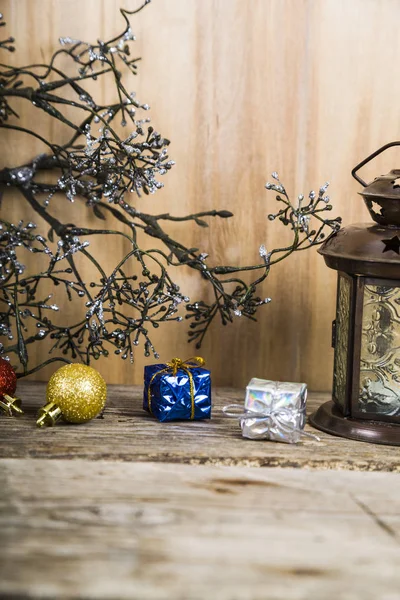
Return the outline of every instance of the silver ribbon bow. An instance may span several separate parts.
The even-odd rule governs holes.
[[[238,404],[232,404],[224,406],[222,410],[226,416],[239,419],[242,430],[242,436],[251,439],[266,439],[291,443],[296,443],[302,435],[320,442],[320,437],[304,431],[299,425],[295,425],[293,421],[300,423],[306,420],[298,417],[305,417],[305,409],[301,410],[292,408],[283,407],[273,408],[265,406],[262,410],[253,410]]]

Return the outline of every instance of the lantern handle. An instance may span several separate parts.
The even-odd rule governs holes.
[[[355,173],[366,164],[380,154],[389,148],[400,145],[400,141],[396,141],[387,144],[383,146],[379,149],[374,152],[357,165],[351,172],[352,176],[364,187],[367,187],[368,184]]]

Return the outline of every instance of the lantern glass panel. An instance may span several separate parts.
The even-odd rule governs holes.
[[[345,411],[345,407],[347,403],[349,347],[350,337],[350,323],[352,288],[352,280],[346,275],[339,273],[336,321],[335,350],[334,367],[333,390],[333,397],[337,404]]]
[[[365,285],[363,303],[362,329],[360,365],[358,412],[367,413],[370,419],[373,414],[377,419],[381,416],[400,416],[400,287],[377,285]]]

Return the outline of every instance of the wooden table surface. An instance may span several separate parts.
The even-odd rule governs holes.
[[[321,442],[306,439],[296,446],[242,439],[238,423],[223,416],[220,409],[226,403],[243,401],[243,392],[231,389],[215,390],[212,421],[160,424],[141,410],[141,388],[111,386],[105,416],[82,426],[61,424],[49,429],[37,429],[33,417],[44,401],[45,385],[20,383],[18,392],[24,401],[25,415],[19,418],[0,418],[0,598],[75,598],[153,600],[309,600],[400,600],[400,449],[346,440],[319,433]],[[328,397],[312,393],[309,400],[309,412]]]

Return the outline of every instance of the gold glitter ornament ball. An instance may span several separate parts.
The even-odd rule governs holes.
[[[48,383],[46,394],[48,403],[52,402],[58,405],[61,410],[64,419],[72,423],[83,423],[92,419],[98,415],[105,406],[107,389],[106,384],[102,376],[94,369],[86,365],[80,364],[69,364],[58,369],[51,377]]]

